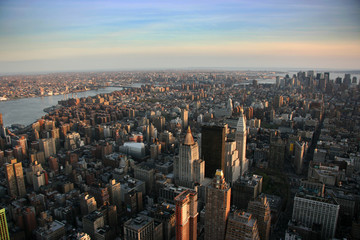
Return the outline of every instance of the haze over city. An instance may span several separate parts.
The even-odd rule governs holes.
[[[0,73],[22,72],[108,70],[188,68],[209,68],[213,67],[228,68],[266,68],[357,69],[360,65],[360,2],[355,0],[305,1],[284,0],[274,1],[133,1],[129,2],[111,1],[16,1],[0,1]]]

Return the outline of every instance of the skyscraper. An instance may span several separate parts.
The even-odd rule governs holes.
[[[175,197],[175,201],[176,209],[175,207],[176,217],[176,227],[175,225],[176,233],[176,240],[197,240],[197,219],[198,213],[197,209],[198,201],[198,196],[196,191],[189,190],[185,190],[177,196]]]
[[[270,206],[268,201],[265,195],[260,195],[254,200],[249,202],[248,207],[248,212],[252,214],[257,220],[257,222],[260,238],[262,240],[267,240],[269,239],[271,223]]]
[[[252,214],[245,212],[240,211],[236,211],[229,216],[228,223],[225,240],[234,240],[243,239],[260,240],[259,234],[257,226],[257,221]]]
[[[239,158],[238,154],[238,150],[236,148],[236,143],[235,141],[231,141],[227,140],[225,144],[225,170],[224,174],[226,182],[227,182],[231,184],[237,180],[239,178],[241,170]]]
[[[6,177],[8,186],[8,194],[12,196],[15,196],[22,197],[26,195],[26,192],[24,179],[23,172],[22,163],[17,163],[16,159],[12,159],[10,164],[8,163],[5,164],[6,173]]]
[[[5,240],[10,240],[10,238],[7,224],[6,215],[5,209],[0,209],[0,239]]]
[[[205,177],[212,178],[217,169],[225,170],[225,126],[216,126],[204,125],[202,126],[201,147],[201,152],[202,156],[201,157],[205,162]]]
[[[194,140],[191,131],[189,126],[184,141],[180,146],[179,155],[175,160],[174,168],[175,180],[177,184],[187,187],[191,187],[195,183],[202,183],[204,179],[205,164],[203,160],[199,159],[199,151],[198,144]]]
[[[241,170],[240,175],[242,176],[248,169],[248,162],[246,158],[246,133],[247,135],[246,126],[246,120],[242,109],[240,112],[240,116],[237,125],[237,127],[235,135],[236,147],[239,153],[240,167]]]
[[[223,240],[225,237],[227,221],[229,215],[230,209],[231,189],[225,181],[222,170],[218,169],[216,172],[212,182],[207,188],[206,202],[205,209],[205,240]]]
[[[268,164],[269,168],[280,170],[282,170],[284,166],[285,150],[285,145],[284,141],[281,138],[279,133],[277,132],[275,132],[271,138],[270,141],[270,154]]]

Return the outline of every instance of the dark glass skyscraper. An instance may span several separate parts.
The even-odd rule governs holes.
[[[221,169],[221,170],[225,171],[225,126],[214,126],[204,125],[202,127],[201,146],[201,150],[202,158],[205,162],[205,176],[212,179],[217,169]]]

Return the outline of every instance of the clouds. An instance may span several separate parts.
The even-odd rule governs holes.
[[[24,61],[52,59],[58,61],[62,59],[81,58],[87,56],[106,58],[122,59],[123,54],[140,58],[142,53],[147,57],[152,54],[155,60],[158,53],[172,57],[197,54],[195,65],[205,65],[208,54],[234,57],[234,53],[255,58],[264,65],[274,63],[266,56],[271,55],[276,58],[280,52],[286,53],[293,59],[306,57],[310,59],[317,55],[337,59],[340,54],[344,61],[347,53],[352,60],[349,64],[354,64],[354,53],[360,54],[356,44],[360,42],[359,9],[359,2],[347,0],[340,1],[285,1],[196,1],[146,1],[85,1],[1,1],[0,6],[0,62]],[[147,68],[149,64],[142,66],[137,64],[132,67]],[[282,54],[283,65],[289,63],[283,58],[286,54]],[[304,63],[296,60],[293,66]],[[180,64],[176,60],[173,64]],[[50,71],[52,66],[48,65]]]

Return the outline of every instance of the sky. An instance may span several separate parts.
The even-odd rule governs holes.
[[[58,1],[40,0],[0,0],[0,73],[59,71],[135,70],[142,69],[225,68],[255,68],[260,69],[285,68],[330,69],[360,69],[360,0],[222,0],[191,0],[159,0],[103,1],[67,0]]]

